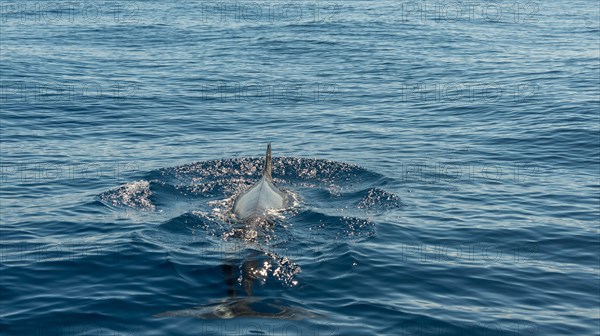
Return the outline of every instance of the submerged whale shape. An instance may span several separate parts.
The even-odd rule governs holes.
[[[292,320],[298,320],[321,317],[320,315],[294,305],[294,306],[271,300],[248,297],[233,297],[216,303],[184,309],[164,312],[159,314],[155,314],[154,317],[162,318],[163,317],[194,317],[202,319],[230,319],[240,317]]]
[[[267,149],[263,174],[262,178],[248,190],[241,194],[234,203],[233,211],[240,220],[245,220],[251,218],[265,216],[268,210],[277,209],[283,209],[286,205],[286,194],[280,190],[273,184],[271,172],[272,171],[271,146],[269,142]]]

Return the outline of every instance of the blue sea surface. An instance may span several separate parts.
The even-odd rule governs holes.
[[[600,335],[600,3],[590,0],[446,2],[386,0],[320,1],[7,1],[0,3],[0,335],[264,335],[517,336]],[[237,221],[231,210],[233,199],[260,178],[266,143],[272,142],[275,183],[293,195],[293,204],[254,228]]]

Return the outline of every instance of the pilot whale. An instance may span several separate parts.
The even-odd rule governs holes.
[[[206,305],[161,313],[153,316],[158,318],[171,317],[196,317],[202,319],[229,319],[239,317],[296,320],[319,317],[321,316],[296,305],[292,305],[268,298],[261,298],[253,296],[254,283],[260,277],[264,277],[260,273],[262,263],[259,258],[262,253],[267,254],[268,250],[254,244],[249,244],[251,253],[240,262],[234,259],[238,257],[247,249],[232,251],[234,255],[232,259],[228,260],[226,252],[224,262],[221,266],[227,288],[227,298],[210,303]],[[237,218],[243,222],[244,230],[254,230],[268,215],[269,210],[283,209],[289,204],[290,194],[281,190],[274,185],[272,175],[271,143],[268,143],[262,177],[251,187],[239,195],[234,203],[233,210]],[[242,286],[247,296],[237,296],[235,286],[237,280]],[[272,259],[283,259],[274,252],[270,252]],[[237,269],[241,270],[238,278],[234,273]],[[235,244],[235,248],[239,249],[240,245]],[[229,251],[225,249],[219,252]]]
[[[246,191],[239,195],[234,203],[233,210],[238,219],[243,220],[266,216],[268,210],[282,209],[286,207],[287,199],[287,195],[273,184],[272,173],[271,144],[269,143],[267,147],[262,178]]]

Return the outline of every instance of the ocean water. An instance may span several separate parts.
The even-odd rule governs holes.
[[[599,220],[600,7],[597,1],[581,0],[449,2],[421,1],[145,1],[2,1],[0,15],[0,138],[1,142],[0,233],[0,335],[331,335],[508,336],[600,335]],[[275,183],[294,195],[293,204],[252,229],[231,217],[231,200],[260,177],[266,143],[273,145]]]

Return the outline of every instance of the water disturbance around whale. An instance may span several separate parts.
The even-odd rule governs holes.
[[[306,323],[324,323],[331,315],[324,309],[307,305],[301,294],[309,279],[316,274],[331,267],[328,263],[331,258],[344,257],[346,267],[352,267],[354,258],[349,254],[348,246],[372,239],[375,235],[375,223],[370,219],[375,215],[387,215],[403,207],[398,196],[380,188],[392,181],[384,176],[352,164],[328,160],[296,157],[275,157],[271,159],[267,154],[267,161],[263,158],[238,158],[203,161],[146,172],[137,181],[129,182],[98,195],[100,202],[117,212],[125,210],[129,215],[155,219],[156,226],[145,224],[133,236],[136,241],[146,242],[152,246],[165,246],[167,266],[179,280],[191,284],[208,281],[212,284],[206,295],[196,298],[195,293],[191,295],[192,300],[174,301],[167,305],[155,306],[147,315],[153,322],[179,318],[189,318],[224,321],[237,318],[282,320]],[[243,217],[235,213],[236,206],[259,185],[270,181],[263,186],[283,195],[283,208],[270,205],[248,217]]]

